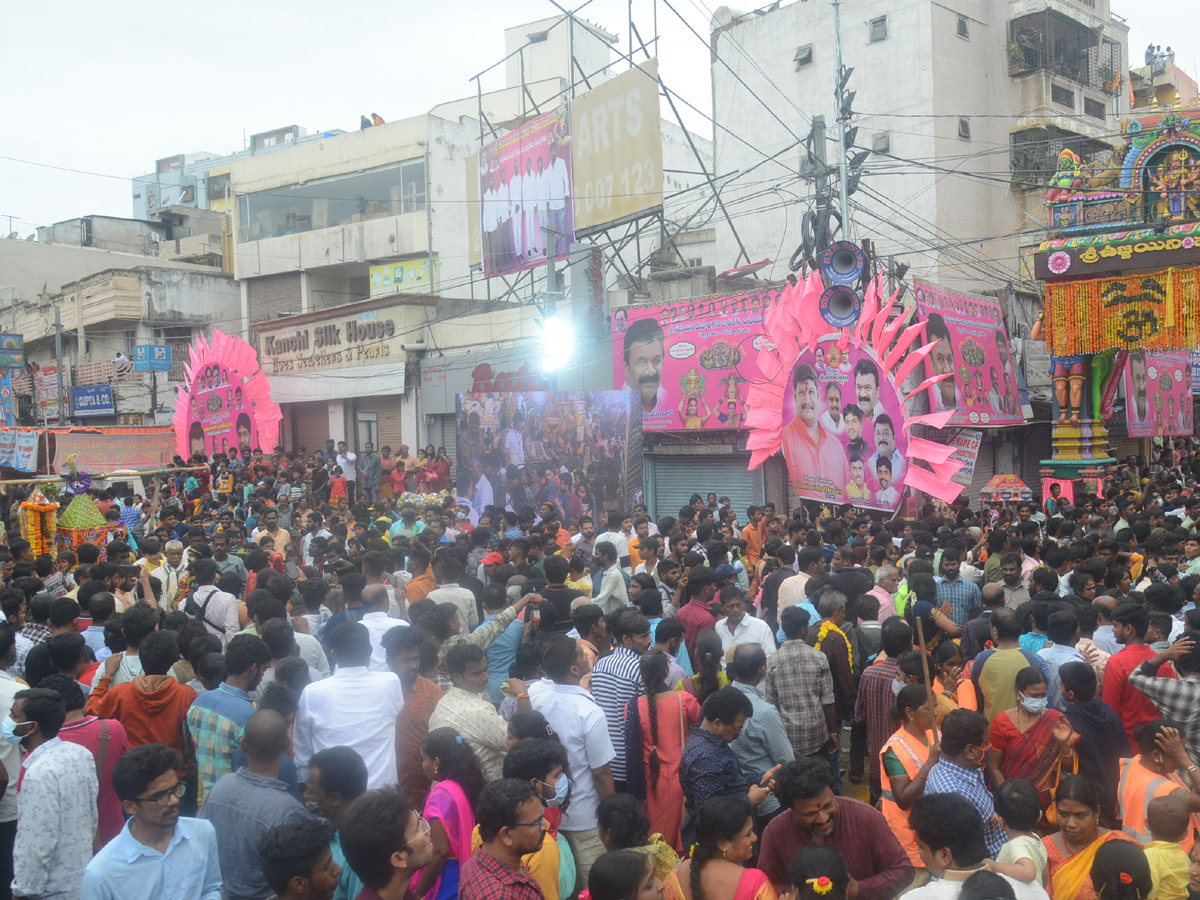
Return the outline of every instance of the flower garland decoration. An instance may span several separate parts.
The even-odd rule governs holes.
[[[853,667],[852,649],[851,651],[850,643],[841,629],[830,620],[826,620],[821,626],[818,632],[818,637],[814,648],[821,651],[823,642],[830,632],[834,631],[841,635],[846,644],[849,663]]]
[[[1180,269],[1174,267],[1152,274],[1048,283],[1048,313],[1045,320],[1048,348],[1057,356],[1097,353],[1110,348],[1173,350],[1190,350],[1200,343],[1200,305],[1195,300],[1200,290],[1200,268]]]
[[[58,503],[49,501],[41,491],[36,489],[29,498],[21,503],[19,517],[22,538],[29,542],[35,558],[54,550],[57,527],[57,519]]]

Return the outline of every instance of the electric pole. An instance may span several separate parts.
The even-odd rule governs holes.
[[[57,304],[54,309],[55,317],[55,345],[57,380],[58,421],[62,424],[66,422],[64,399],[62,334],[60,308]]]
[[[850,93],[848,103],[846,99],[845,88],[849,73],[844,70],[842,52],[842,44],[840,26],[840,0],[833,0],[835,37],[836,73],[836,87],[835,96],[838,110],[840,185],[841,230],[843,239],[849,235],[847,150],[846,143],[847,125],[849,118],[849,104],[853,101],[854,92]]]

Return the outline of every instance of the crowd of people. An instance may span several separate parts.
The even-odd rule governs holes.
[[[651,518],[643,508],[565,522],[561,502],[511,509],[454,502],[419,510],[368,492],[362,453],[342,504],[314,470],[349,462],[345,445],[313,455],[251,452],[249,492],[221,489],[231,461],[194,458],[137,495],[93,489],[100,511],[121,526],[106,543],[38,556],[13,527],[0,554],[0,737],[0,897],[225,900],[484,900],[778,900],[1077,898],[1084,900],[1182,900],[1200,893],[1200,640],[1200,491],[1200,452],[1180,444],[1148,465],[1130,458],[1104,480],[1103,494],[973,509],[967,497],[914,519],[872,520],[848,505],[814,518],[697,494],[675,514]],[[26,489],[2,497],[12,525]]]

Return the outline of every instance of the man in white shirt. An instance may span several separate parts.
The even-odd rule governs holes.
[[[619,610],[629,606],[628,592],[622,572],[616,561],[616,550],[611,542],[601,541],[595,545],[593,555],[594,561],[601,571],[600,589],[595,593],[592,602],[599,606],[607,618]]]
[[[18,826],[12,857],[13,872],[12,893],[14,897],[71,899],[80,897],[83,875],[91,856],[98,823],[97,797],[99,788],[96,760],[85,746],[63,741],[57,736],[66,716],[65,704],[57,692],[35,689],[16,692],[8,717],[17,724],[14,730],[26,755],[21,767],[23,775],[17,801]],[[14,784],[21,770],[13,770],[8,777]]]
[[[386,656],[382,641],[384,635],[394,627],[406,627],[409,623],[401,619],[393,618],[388,614],[388,592],[382,584],[368,584],[361,592],[362,607],[364,612],[360,621],[367,629],[370,635],[372,651],[368,669],[375,672],[386,672],[390,671],[386,661]]]
[[[714,628],[722,642],[722,669],[728,650],[738,644],[757,644],[761,646],[768,657],[776,651],[776,644],[768,624],[763,620],[747,615],[744,595],[737,585],[730,585],[721,589],[719,596],[725,617],[717,622]]]
[[[500,183],[496,191],[496,214],[497,224],[493,263],[494,269],[502,269],[506,268],[511,257],[512,249],[511,206],[510,189],[507,179],[507,170],[501,169],[499,173]]]
[[[513,237],[511,249],[519,259],[523,259],[525,255],[525,237],[523,229],[523,183],[520,170],[520,161],[518,157],[513,166],[513,176],[509,184],[509,192],[510,202],[509,207]]]
[[[215,585],[219,572],[216,562],[211,559],[202,558],[195,561],[192,566],[193,579],[196,586],[192,597],[187,600],[183,608],[187,614],[200,620],[209,632],[220,639],[223,649],[241,629],[237,597],[221,591]]]
[[[538,190],[537,177],[533,171],[532,157],[525,157],[526,169],[522,179],[522,213],[525,238],[524,258],[527,260],[541,255],[542,239],[537,230],[536,211],[538,200]]]
[[[609,512],[607,520],[607,530],[594,539],[596,546],[603,542],[612,543],[616,552],[616,562],[623,568],[628,568],[631,561],[628,540],[622,531],[623,515],[618,512]]]
[[[0,629],[0,710],[9,710],[17,693],[25,689],[25,685],[5,671],[15,664],[17,652],[13,636],[17,633],[10,629]],[[12,848],[16,833],[18,792],[14,789],[6,791],[0,801],[0,858],[11,858]],[[8,773],[20,773],[22,754],[19,746],[3,740],[0,744],[0,762]]]
[[[151,571],[150,575],[159,579],[162,589],[159,605],[165,612],[173,609],[178,593],[180,581],[187,571],[187,554],[182,543],[177,540],[171,540],[166,543],[164,550],[165,559],[163,564]]]
[[[357,473],[356,469],[357,457],[355,453],[348,451],[346,441],[339,441],[337,446],[336,465],[342,469],[342,473],[347,482],[347,496],[352,504],[356,500],[356,489]]]
[[[563,816],[560,828],[574,855],[577,869],[577,887],[586,885],[592,865],[604,851],[596,822],[596,811],[599,801],[615,792],[610,764],[615,755],[604,714],[588,692],[580,687],[580,680],[590,672],[588,657],[575,639],[556,635],[546,644],[543,654],[543,669],[548,679],[530,687],[530,698],[533,708],[544,716],[565,748],[568,760],[568,773],[572,786],[571,802]]]
[[[497,192],[494,186],[494,179],[491,173],[484,174],[483,182],[487,189],[482,193],[481,210],[481,249],[488,271],[496,269],[495,258],[496,232],[498,224],[497,215]]]
[[[552,143],[550,147],[550,163],[545,175],[549,225],[556,232],[554,253],[558,255],[568,243],[567,225],[567,201],[570,194],[570,178],[565,160],[559,157],[557,144]]]
[[[427,598],[438,603],[451,602],[457,607],[459,615],[459,626],[458,637],[465,639],[480,623],[478,608],[474,594],[468,589],[458,585],[458,580],[464,573],[465,568],[462,561],[453,553],[441,552],[434,564],[434,574],[439,586],[428,594]]]
[[[446,671],[453,687],[441,698],[429,719],[429,731],[448,726],[462,737],[475,754],[486,780],[490,782],[503,777],[503,763],[507,750],[507,723],[488,699],[489,672],[485,652],[475,644],[463,643],[450,648],[445,657]]]
[[[505,462],[507,466],[521,466],[525,463],[524,448],[524,414],[518,411],[514,414],[511,426],[504,434],[504,448]]]
[[[366,764],[369,775],[368,788],[394,786],[398,780],[395,745],[396,719],[405,704],[400,679],[392,672],[374,672],[367,669],[372,653],[370,633],[363,624],[346,622],[335,628],[329,638],[330,651],[336,669],[329,678],[311,684],[302,692],[295,721],[294,756],[297,770],[304,773],[313,754],[329,747],[343,745],[355,750]]]

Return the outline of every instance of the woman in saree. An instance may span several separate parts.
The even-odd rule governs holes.
[[[659,833],[651,833],[651,824],[642,807],[635,797],[627,793],[610,795],[599,803],[596,814],[600,840],[608,851],[627,851],[635,853],[649,862],[653,876],[661,882],[663,887],[663,900],[685,900],[676,871],[680,857],[667,843]]]
[[[1092,867],[1098,849],[1108,842],[1121,841],[1137,842],[1120,831],[1105,829],[1099,826],[1099,799],[1095,789],[1087,779],[1077,775],[1063,775],[1054,796],[1055,822],[1061,830],[1042,839],[1048,855],[1049,869],[1048,894],[1058,900],[1099,900],[1091,878]]]
[[[899,717],[897,731],[888,738],[880,752],[880,763],[886,782],[881,801],[881,811],[914,866],[920,870],[924,867],[909,820],[909,812],[914,801],[923,794],[928,774],[941,758],[939,736],[934,727],[935,705],[925,684],[908,684],[897,694],[895,710]]]
[[[640,668],[645,694],[627,704],[625,716],[628,792],[644,802],[651,830],[662,835],[667,844],[679,853],[683,849],[681,831],[684,796],[679,770],[685,742],[691,726],[700,722],[701,706],[695,697],[684,691],[671,691],[666,683],[670,659],[663,651],[653,650],[641,657]]]
[[[1028,667],[1017,674],[1015,682],[1018,705],[996,715],[990,730],[992,750],[988,763],[988,771],[994,789],[1008,779],[1025,779],[1031,781],[1039,791],[1043,811],[1047,809],[1061,772],[1077,772],[1077,761],[1073,748],[1078,739],[1065,716],[1055,710],[1048,709],[1048,684],[1045,676],[1038,668]]]
[[[777,900],[777,894],[768,877],[761,870],[744,868],[744,863],[752,856],[755,839],[753,807],[748,797],[737,795],[720,795],[709,798],[700,809],[695,821],[696,843],[689,858],[679,865],[678,876],[686,900]]]
[[[474,753],[462,736],[449,726],[430,731],[421,743],[422,767],[433,786],[424,806],[423,817],[430,825],[430,837],[433,847],[431,862],[414,875],[410,888],[420,900],[451,900],[458,896],[460,866],[471,856],[471,835],[475,823],[474,808],[485,783],[484,776]]]

